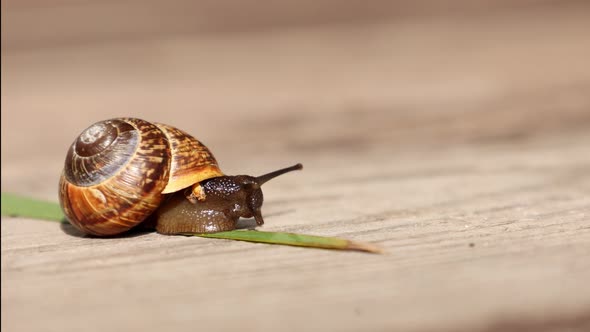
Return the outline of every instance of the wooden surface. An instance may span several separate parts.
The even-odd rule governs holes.
[[[582,331],[590,329],[590,40],[590,6],[582,2],[525,1],[519,6],[476,7],[467,12],[427,11],[406,17],[402,15],[318,25],[302,19],[302,24],[224,33],[178,33],[173,29],[138,39],[132,33],[111,39],[109,29],[80,41],[66,34],[53,45],[39,44],[29,29],[18,35],[18,25],[4,25],[4,17],[40,13],[25,6],[3,9],[3,31],[16,31],[2,52],[2,190],[56,201],[57,182],[67,148],[77,134],[92,122],[115,116],[134,116],[176,125],[196,135],[212,149],[225,172],[259,174],[300,161],[306,168],[265,185],[265,230],[339,236],[379,244],[388,252],[382,255],[294,248],[208,239],[141,234],[112,239],[83,238],[70,227],[48,222],[3,217],[1,223],[2,329],[8,331],[195,331],[257,330],[262,331]]]

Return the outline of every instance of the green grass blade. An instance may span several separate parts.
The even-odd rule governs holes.
[[[209,238],[228,239],[242,241],[282,245],[319,248],[328,249],[351,250],[363,251],[375,253],[382,253],[381,249],[376,246],[371,244],[352,241],[346,239],[331,237],[326,237],[310,235],[289,233],[259,231],[239,230],[205,234],[185,234]]]
[[[59,205],[55,203],[44,201],[7,193],[1,193],[1,216],[22,217],[55,221],[60,221],[64,220],[64,215]]]
[[[352,241],[346,239],[289,233],[271,232],[240,230],[206,234],[184,234],[206,238],[213,238],[271,244],[329,249],[348,250],[354,250],[375,253],[381,253],[380,248],[371,244]],[[1,216],[20,217],[53,221],[62,221],[66,220],[59,204],[7,193],[1,193]]]

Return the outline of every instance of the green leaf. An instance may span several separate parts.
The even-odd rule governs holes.
[[[328,249],[353,250],[375,253],[382,253],[379,247],[371,244],[352,241],[339,238],[289,233],[239,230],[233,231],[203,234],[183,234],[189,236],[195,236],[207,238],[213,238],[271,244],[318,248]],[[56,203],[44,201],[7,193],[1,193],[1,216],[20,217],[53,221],[66,221],[60,206]]]
[[[63,221],[65,217],[59,205],[55,203],[39,200],[17,195],[6,193],[1,193],[1,215],[4,216],[19,217],[19,216],[36,219],[40,219],[54,221]]]
[[[184,234],[187,235],[198,236],[208,238],[230,239],[233,240],[271,244],[295,246],[329,249],[352,250],[363,251],[375,253],[382,253],[381,249],[374,245],[366,243],[357,242],[339,238],[289,233],[257,231],[238,230],[204,234]]]

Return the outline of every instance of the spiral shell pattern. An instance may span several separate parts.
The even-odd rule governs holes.
[[[163,199],[165,193],[176,191],[187,187],[208,178],[223,175],[210,151],[200,142],[193,137],[173,127],[133,118],[119,118],[102,121],[91,125],[78,136],[68,151],[59,186],[60,203],[67,218],[72,224],[85,233],[101,236],[115,235],[125,232],[143,221],[156,210]]]

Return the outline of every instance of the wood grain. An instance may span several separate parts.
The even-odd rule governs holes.
[[[584,331],[590,329],[590,148],[590,50],[588,5],[583,2],[531,2],[528,6],[472,11],[470,15],[418,14],[408,19],[363,20],[345,24],[303,25],[223,34],[177,34],[173,29],[156,36],[126,40],[89,38],[88,43],[44,45],[25,38],[22,46],[2,49],[2,190],[56,201],[57,183],[67,148],[76,135],[92,122],[115,116],[132,116],[175,125],[195,135],[212,150],[225,173],[259,174],[300,161],[306,168],[265,185],[264,230],[338,236],[379,244],[387,250],[385,255],[327,251],[145,233],[111,239],[84,238],[68,225],[23,219],[1,218],[2,329],[13,331],[193,330],[428,331]]]

